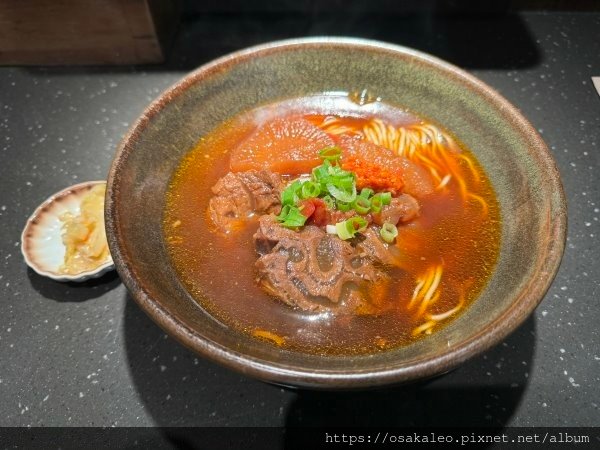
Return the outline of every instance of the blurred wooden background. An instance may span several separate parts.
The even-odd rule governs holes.
[[[309,17],[319,14],[395,14],[399,15],[450,14],[470,15],[483,14],[509,14],[516,11],[547,10],[580,11],[600,9],[600,0],[497,0],[493,1],[469,0],[234,0],[6,0],[0,0],[0,65],[74,65],[97,64],[142,64],[163,62],[180,20],[194,20],[194,17],[212,15],[272,15],[275,22],[278,15],[297,14]]]
[[[79,64],[129,64],[158,63],[164,60],[169,40],[173,33],[179,18],[180,2],[163,0],[0,0],[0,64],[41,64],[46,65]]]

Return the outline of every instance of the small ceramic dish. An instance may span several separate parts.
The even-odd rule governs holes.
[[[57,281],[66,281],[79,282],[98,277],[115,268],[110,252],[106,259],[93,269],[74,274],[61,273],[59,269],[63,263],[66,249],[62,240],[62,223],[60,219],[62,214],[69,212],[75,215],[79,214],[81,202],[84,197],[94,186],[107,183],[103,181],[90,181],[68,187],[52,195],[41,204],[28,219],[21,236],[21,250],[26,264],[39,274],[53,279]]]

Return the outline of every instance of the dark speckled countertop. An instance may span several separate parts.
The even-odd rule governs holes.
[[[591,76],[600,76],[600,13],[551,13],[487,16],[394,16],[378,14],[319,15],[273,14],[269,16],[199,15],[184,20],[167,64],[150,67],[65,67],[57,68],[3,67],[0,75],[0,426],[178,426],[391,425],[600,426],[600,245],[600,98],[593,88]],[[169,338],[140,311],[114,273],[84,284],[62,284],[40,277],[26,267],[20,253],[20,233],[29,214],[49,195],[73,183],[105,178],[119,140],[148,103],[184,73],[217,56],[253,44],[287,37],[324,34],[362,36],[413,47],[453,62],[487,82],[515,104],[541,133],[558,163],[569,204],[569,227],[566,251],[558,276],[535,314],[506,341],[443,377],[405,387],[365,393],[323,393],[290,391],[250,379],[201,359]]]

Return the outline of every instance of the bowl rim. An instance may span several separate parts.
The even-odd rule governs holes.
[[[356,389],[408,382],[446,372],[497,344],[514,331],[526,320],[542,300],[557,274],[566,243],[567,213],[566,199],[559,172],[551,153],[539,134],[519,110],[494,89],[464,70],[435,56],[407,47],[369,39],[330,36],[288,39],[270,42],[233,52],[206,63],[189,73],[165,90],[146,108],[121,141],[110,168],[108,179],[105,206],[106,229],[110,250],[122,280],[138,305],[164,330],[185,346],[202,355],[229,368],[265,381],[283,385],[321,389]],[[553,209],[555,213],[548,232],[551,238],[545,255],[540,256],[544,269],[533,286],[522,297],[520,302],[515,302],[483,330],[448,347],[443,354],[417,360],[408,366],[399,365],[377,370],[319,370],[291,367],[249,356],[202,337],[181,322],[147,293],[127,261],[119,228],[116,204],[114,200],[120,173],[120,166],[127,156],[129,142],[141,134],[150,120],[175,98],[200,79],[236,64],[240,60],[298,48],[320,47],[324,46],[399,54],[425,62],[444,73],[464,83],[494,106],[497,111],[510,119],[522,133],[527,133],[533,144],[531,150],[537,157],[536,161],[550,177],[551,190],[557,195]]]

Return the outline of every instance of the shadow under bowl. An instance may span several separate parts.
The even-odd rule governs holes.
[[[237,52],[204,65],[175,84],[150,105],[120,145],[110,170],[105,211],[108,242],[119,274],[139,306],[168,333],[194,351],[228,367],[269,382],[292,386],[326,389],[351,389],[402,383],[443,373],[498,343],[525,321],[542,299],[558,269],[564,248],[566,228],[566,204],[557,168],[540,136],[516,109],[491,88],[460,69],[434,57],[410,49],[379,42],[344,38],[312,38],[277,42]],[[209,131],[232,116],[261,104],[325,92],[354,92],[366,89],[384,101],[405,108],[448,129],[474,153],[492,181],[501,209],[502,223],[500,255],[493,275],[475,303],[452,323],[432,335],[407,346],[368,356],[341,357],[310,355],[284,350],[227,328],[204,311],[182,285],[170,262],[161,227],[166,193],[172,175],[184,155]]]

